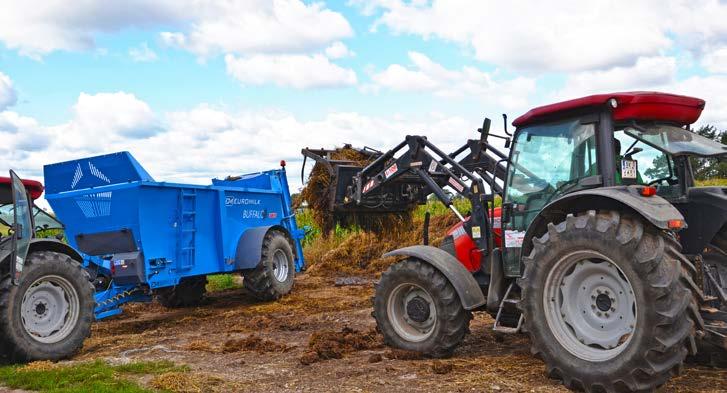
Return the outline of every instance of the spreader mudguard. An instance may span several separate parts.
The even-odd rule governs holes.
[[[454,257],[445,251],[435,247],[419,245],[402,248],[385,254],[384,257],[401,256],[407,256],[419,259],[430,264],[445,275],[456,291],[464,308],[468,310],[474,309],[485,304],[485,298],[477,282],[471,273]]]
[[[235,260],[236,268],[242,270],[255,268],[260,264],[263,241],[267,233],[271,230],[276,230],[284,233],[286,237],[291,238],[290,233],[282,226],[276,225],[272,226],[255,227],[247,229],[240,237],[237,246]],[[294,247],[294,252],[298,251]]]

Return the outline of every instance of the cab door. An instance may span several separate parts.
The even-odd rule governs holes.
[[[527,229],[535,218],[545,206],[562,195],[582,188],[598,179],[599,172],[597,162],[595,130],[596,123],[585,123],[579,118],[573,118],[568,120],[527,127],[517,131],[510,155],[507,181],[504,193],[503,208],[509,221],[503,224],[504,234],[504,249],[503,253],[505,276],[517,278],[520,274],[520,254]]]
[[[12,241],[11,268],[11,274],[14,284],[18,282],[20,278],[28,252],[31,240],[33,236],[33,229],[31,211],[32,206],[25,186],[15,172],[11,170],[10,175],[12,186],[12,190],[14,213]]]

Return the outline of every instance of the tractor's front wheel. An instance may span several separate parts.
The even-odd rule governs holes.
[[[27,258],[18,286],[12,285],[11,278],[8,274],[0,280],[0,346],[6,359],[12,361],[57,360],[69,357],[81,348],[85,339],[90,335],[90,327],[94,317],[94,288],[81,264],[67,255],[54,252],[45,251],[31,253]]]
[[[687,284],[689,273],[681,263],[678,243],[641,220],[614,212],[598,213],[591,211],[575,216],[571,215],[557,225],[549,224],[547,233],[533,241],[533,252],[524,260],[525,272],[519,283],[522,289],[521,309],[525,317],[525,326],[532,339],[533,352],[545,361],[549,376],[560,379],[569,388],[588,391],[650,391],[661,385],[678,372],[690,349],[694,348],[696,300]]]
[[[387,345],[407,350],[420,352],[433,357],[445,357],[451,355],[455,348],[460,344],[468,330],[472,314],[464,309],[455,289],[443,274],[429,264],[414,258],[409,258],[393,265],[384,273],[376,287],[374,302],[374,315],[379,330],[383,335]]]

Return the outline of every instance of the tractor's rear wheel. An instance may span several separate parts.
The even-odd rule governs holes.
[[[543,359],[550,376],[559,379],[569,388],[590,391],[648,391],[656,388],[678,373],[688,352],[694,352],[695,319],[699,318],[695,298],[689,286],[690,272],[682,263],[678,243],[671,237],[658,231],[639,219],[610,212],[590,211],[576,216],[571,215],[557,225],[549,224],[547,233],[533,241],[533,251],[524,259],[525,271],[519,283],[522,289],[521,309],[525,317],[525,327],[532,340],[532,352]]]
[[[468,330],[471,314],[463,308],[457,292],[445,276],[431,265],[418,259],[410,258],[393,265],[384,273],[376,287],[374,302],[374,315],[379,330],[383,335],[387,345],[407,350],[420,352],[433,357],[445,357],[451,355],[455,348],[460,344]]]
[[[45,251],[31,253],[26,259],[25,266],[19,284],[14,287],[8,274],[0,282],[0,346],[5,354],[5,360],[16,361],[27,361],[44,359],[57,360],[69,357],[81,348],[85,339],[90,335],[90,327],[94,317],[94,289],[88,274],[79,263],[67,255],[54,252]]]
[[[207,280],[206,276],[183,278],[178,285],[171,287],[160,288],[156,290],[155,295],[158,302],[165,307],[170,308],[177,308],[190,307],[199,305],[203,302],[206,291]]]
[[[274,230],[267,233],[263,241],[261,253],[261,261],[255,269],[248,270],[243,273],[244,278],[243,283],[244,287],[257,299],[265,301],[276,300],[290,292],[294,284],[295,272],[295,262],[293,250],[291,243],[285,235],[279,231]]]

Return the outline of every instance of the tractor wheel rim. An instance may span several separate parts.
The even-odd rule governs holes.
[[[419,342],[424,341],[432,335],[437,322],[437,311],[431,296],[426,290],[416,284],[402,283],[395,288],[390,294],[387,301],[387,308],[388,318],[392,326],[398,335],[407,341],[412,342]]]
[[[289,272],[289,260],[287,255],[281,250],[276,250],[273,256],[273,261],[272,266],[273,270],[273,274],[276,280],[280,282],[284,282],[287,280]]]
[[[26,332],[36,341],[47,344],[57,343],[67,337],[74,329],[78,321],[80,306],[79,297],[75,289],[67,279],[54,275],[49,275],[38,279],[30,285],[23,296],[21,307],[21,321]]]
[[[632,285],[621,269],[611,260],[602,254],[591,251],[578,251],[567,255],[558,261],[548,275],[545,286],[543,301],[546,319],[550,330],[559,344],[576,357],[587,361],[600,362],[612,359],[624,351],[628,346],[636,329],[637,321],[637,305]]]

